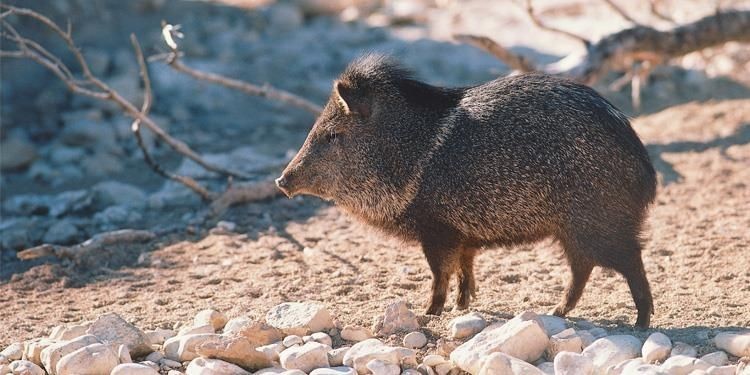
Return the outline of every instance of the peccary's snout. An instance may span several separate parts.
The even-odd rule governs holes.
[[[290,197],[288,189],[289,185],[289,182],[287,178],[283,175],[282,176],[276,179],[275,182],[277,187],[288,197]]]

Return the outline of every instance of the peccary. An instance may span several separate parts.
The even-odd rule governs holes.
[[[573,276],[553,314],[563,316],[575,306],[595,265],[611,268],[625,276],[638,312],[636,326],[647,328],[653,311],[652,297],[641,258],[642,241],[640,237],[647,208],[655,197],[656,177],[649,156],[625,115],[588,86],[543,74],[525,74],[502,78],[469,88],[440,88],[419,81],[387,56],[369,55],[352,62],[334,84],[330,98],[303,145],[275,183],[287,195],[308,194],[330,200],[354,216],[386,232],[420,244],[433,274],[432,295],[426,314],[442,313],[451,276],[456,273],[459,284],[455,308],[465,309],[476,292],[472,263],[479,248],[487,246],[510,246],[552,237],[560,242]]]

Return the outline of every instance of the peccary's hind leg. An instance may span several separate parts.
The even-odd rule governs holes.
[[[423,243],[423,250],[433,275],[432,288],[432,294],[429,306],[426,312],[429,315],[440,315],[443,310],[450,280],[452,275],[457,271],[460,254],[458,247],[452,244],[445,244]]]
[[[579,252],[569,244],[564,244],[565,248],[565,252],[571,271],[571,278],[566,288],[561,302],[553,309],[552,314],[556,316],[563,317],[574,308],[580,298],[592,271],[594,265],[592,261],[584,255]]]
[[[654,310],[653,305],[653,301],[649,283],[646,277],[644,268],[640,254],[640,245],[638,244],[638,250],[629,261],[625,262],[619,267],[612,267],[625,276],[638,312],[638,314],[635,326],[641,329],[647,329],[650,324],[650,318]]]
[[[458,291],[456,301],[456,309],[463,310],[468,308],[471,299],[476,297],[476,288],[473,267],[473,263],[477,250],[476,248],[462,247],[460,250],[459,262],[460,264],[458,272]]]

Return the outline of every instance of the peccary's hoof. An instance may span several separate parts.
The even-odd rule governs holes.
[[[433,305],[428,308],[425,313],[427,315],[432,315],[439,316],[441,315],[443,311],[443,307],[441,305],[440,307],[436,306]]]
[[[635,328],[638,330],[646,330],[649,328],[650,324],[650,318],[647,314],[643,317],[639,316],[635,324]]]
[[[553,315],[559,317],[565,317],[567,313],[564,306],[559,305],[557,306],[548,312],[549,315]]]

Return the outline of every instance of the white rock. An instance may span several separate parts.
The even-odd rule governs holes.
[[[457,373],[459,369],[456,367],[450,362],[445,362],[435,366],[434,368],[437,375],[447,375],[450,373],[454,372],[454,368]]]
[[[171,360],[164,358],[162,358],[159,362],[160,365],[164,367],[173,368],[179,368],[183,365],[179,362]]]
[[[148,337],[139,329],[126,321],[118,315],[114,313],[109,313],[100,316],[92,323],[86,332],[95,336],[104,344],[125,345],[129,348],[131,356],[136,357],[144,356],[152,351]]]
[[[635,373],[636,369],[641,368],[642,365],[647,364],[642,357],[638,357],[631,359],[625,360],[615,365],[608,368],[606,372],[607,375],[625,375]],[[654,366],[650,368],[645,367],[640,370],[651,370],[655,371],[658,370],[658,367]]]
[[[287,370],[279,374],[280,375],[307,375],[305,372],[297,369],[293,369],[291,370]]]
[[[580,353],[566,352],[561,352],[554,357],[554,373],[557,375],[590,375],[594,373],[594,364],[591,358]]]
[[[401,331],[411,331],[419,329],[419,324],[416,315],[410,310],[409,310],[405,301],[401,300],[391,303],[386,307],[385,312],[382,318],[377,321],[375,331],[383,335],[389,335]]]
[[[283,345],[288,348],[295,345],[299,345],[303,344],[303,340],[300,336],[294,335],[290,335],[285,337],[282,341]]]
[[[3,350],[0,354],[6,357],[10,361],[20,360],[23,356],[24,348],[23,344],[20,342],[16,342],[11,344]]]
[[[422,332],[416,331],[408,334],[403,338],[403,345],[408,348],[415,349],[424,347],[427,343],[427,338]]]
[[[696,348],[686,343],[682,342],[675,342],[670,353],[670,357],[673,356],[679,356],[677,355],[692,357],[697,357],[697,353],[698,353]]]
[[[209,339],[197,345],[195,349],[195,353],[206,358],[214,358],[238,365],[244,368],[253,369],[265,368],[271,366],[271,359],[265,352],[258,350],[259,346],[281,339],[281,334],[274,328],[262,323],[260,324],[247,326],[241,330],[230,335],[219,335],[214,339]]]
[[[439,364],[447,362],[447,359],[439,355],[433,354],[431,354],[424,357],[422,363],[423,363],[428,366],[433,367],[439,365]]]
[[[317,332],[310,335],[310,340],[316,342],[332,347],[333,346],[333,342],[331,337],[326,333],[322,332]]]
[[[215,330],[211,324],[205,324],[198,326],[187,326],[182,328],[178,331],[177,336],[182,336],[198,334],[211,334],[215,333]]]
[[[541,325],[536,319],[536,315],[532,312],[525,312],[503,324],[494,324],[488,327],[468,341],[458,347],[451,353],[450,358],[462,369],[471,373],[478,373],[482,367],[485,357],[494,352],[502,352],[523,361],[532,362],[540,358],[548,345],[549,340]]]
[[[53,329],[50,335],[50,339],[60,341],[64,341],[71,340],[78,337],[85,335],[91,323],[85,323],[83,324],[74,325],[68,326],[58,326]]]
[[[39,366],[34,363],[27,360],[16,360],[12,362],[7,366],[9,371],[11,371],[13,375],[45,375],[44,370]],[[6,365],[2,365],[1,368]]]
[[[148,366],[142,364],[134,363],[124,363],[116,366],[109,375],[159,375],[159,372]]]
[[[567,324],[565,319],[563,318],[551,315],[538,315],[537,319],[541,322],[547,336],[551,336],[563,331],[567,328]]]
[[[193,326],[197,327],[204,325],[210,325],[213,327],[214,331],[222,329],[226,325],[227,321],[227,317],[222,313],[218,311],[211,309],[206,309],[197,313],[194,319]]]
[[[590,358],[593,363],[595,373],[603,373],[608,367],[613,366],[625,360],[640,357],[642,344],[638,338],[628,335],[613,335],[598,339],[583,350],[582,354]]]
[[[648,337],[644,343],[641,352],[642,356],[647,363],[663,362],[667,358],[669,357],[672,350],[672,342],[667,336],[660,332],[655,332],[648,336]]]
[[[380,341],[376,339],[369,339],[358,343],[351,347],[344,356],[344,366],[353,367],[359,374],[366,373],[368,370],[366,366],[368,362],[374,359],[378,359],[395,364],[406,363],[416,365],[416,355],[413,350],[401,347],[391,347],[384,344]]]
[[[12,370],[10,368],[9,363],[0,363],[0,374],[6,375],[7,374],[12,374]],[[41,373],[42,374],[44,374],[43,369]]]
[[[555,374],[554,369],[554,363],[552,362],[544,362],[542,363],[537,365],[536,367],[542,372],[547,375],[553,375]]]
[[[377,359],[373,359],[366,364],[367,369],[374,375],[400,375],[401,369],[399,365],[387,362]]]
[[[744,332],[721,332],[714,337],[714,342],[717,347],[737,357],[745,357],[750,356],[750,331]]]
[[[717,351],[705,355],[699,358],[713,366],[723,366],[727,365],[729,361],[728,356],[724,351]]]
[[[119,345],[117,350],[117,354],[119,363],[131,363],[132,359],[129,353],[129,350],[126,345]]]
[[[357,375],[357,372],[353,368],[344,366],[336,366],[338,367],[324,368],[319,368],[312,371],[309,375]]]
[[[10,360],[6,357],[4,355],[0,354],[0,365],[8,365],[10,362]],[[1,372],[0,372],[1,375],[3,373]]]
[[[296,346],[290,347],[279,354],[281,366],[286,369],[298,369],[307,373],[317,368],[325,367],[329,367],[327,352],[331,349],[330,346],[311,341],[301,346]]]
[[[41,360],[41,352],[46,348],[51,345],[56,343],[54,341],[47,339],[43,338],[41,339],[37,339],[24,342],[24,349],[23,358],[24,358],[40,366],[44,366]]]
[[[252,374],[238,366],[221,360],[198,357],[192,360],[187,367],[185,374],[188,375],[250,375]]]
[[[706,373],[710,375],[731,375],[740,374],[738,371],[737,366],[733,365],[726,365],[722,366],[712,366],[707,369]]]
[[[416,369],[408,368],[409,369],[404,369],[401,373],[401,375],[424,375]]]
[[[368,339],[374,337],[373,333],[367,328],[357,326],[347,325],[342,329],[341,334],[341,338],[348,341],[360,342]]]
[[[584,349],[589,346],[595,341],[598,339],[592,335],[588,330],[581,330],[576,332],[576,334],[580,337],[581,337],[582,342],[582,346]]]
[[[266,315],[266,320],[268,324],[282,330],[289,335],[295,334],[301,336],[306,335],[312,332],[319,332],[334,328],[334,324],[331,316],[327,309],[322,304],[311,302],[288,302],[273,307]]]
[[[282,342],[278,342],[266,345],[257,347],[256,350],[265,353],[268,358],[272,361],[278,362],[279,358],[279,354],[286,348]]]
[[[252,324],[252,320],[247,317],[237,317],[229,320],[225,325],[223,331],[224,334],[230,334],[241,329],[243,327],[249,324]]]
[[[564,351],[568,352],[581,353],[583,346],[581,337],[577,335],[573,328],[569,328],[551,336],[545,352],[545,355],[548,360],[553,360],[557,354]]]
[[[166,358],[180,362],[192,360],[199,356],[196,352],[197,347],[204,343],[211,341],[217,341],[221,339],[220,335],[214,334],[190,334],[192,335],[176,336],[166,341],[164,345],[164,353]]]
[[[711,365],[706,362],[696,358],[684,355],[677,355],[669,358],[660,366],[660,369],[671,375],[686,375],[695,370],[707,370]]]
[[[62,357],[55,368],[58,375],[93,375],[108,374],[120,363],[117,355],[111,348],[104,344],[96,343],[79,349]]]
[[[149,339],[152,344],[156,344],[161,345],[168,339],[173,337],[177,334],[174,330],[160,329],[150,330],[144,332]]]
[[[340,347],[329,351],[328,353],[329,365],[333,367],[340,367],[343,365],[343,361],[346,354],[350,348],[349,346],[343,346],[345,347]]]
[[[451,337],[455,339],[459,339],[472,336],[481,331],[486,327],[486,322],[482,316],[476,312],[472,312],[455,318],[449,322],[448,327],[451,333]]]
[[[511,375],[541,375],[545,374],[541,370],[526,362],[501,352],[494,352],[484,358],[482,367],[477,374],[480,375],[493,375],[506,374]]]
[[[424,364],[420,364],[417,366],[417,370],[420,374],[425,375],[436,375],[435,371],[429,366]]]
[[[41,362],[46,370],[51,375],[56,374],[57,365],[62,357],[77,350],[92,344],[100,343],[99,339],[92,335],[85,335],[69,341],[57,343],[48,346],[41,351],[40,358]]]

